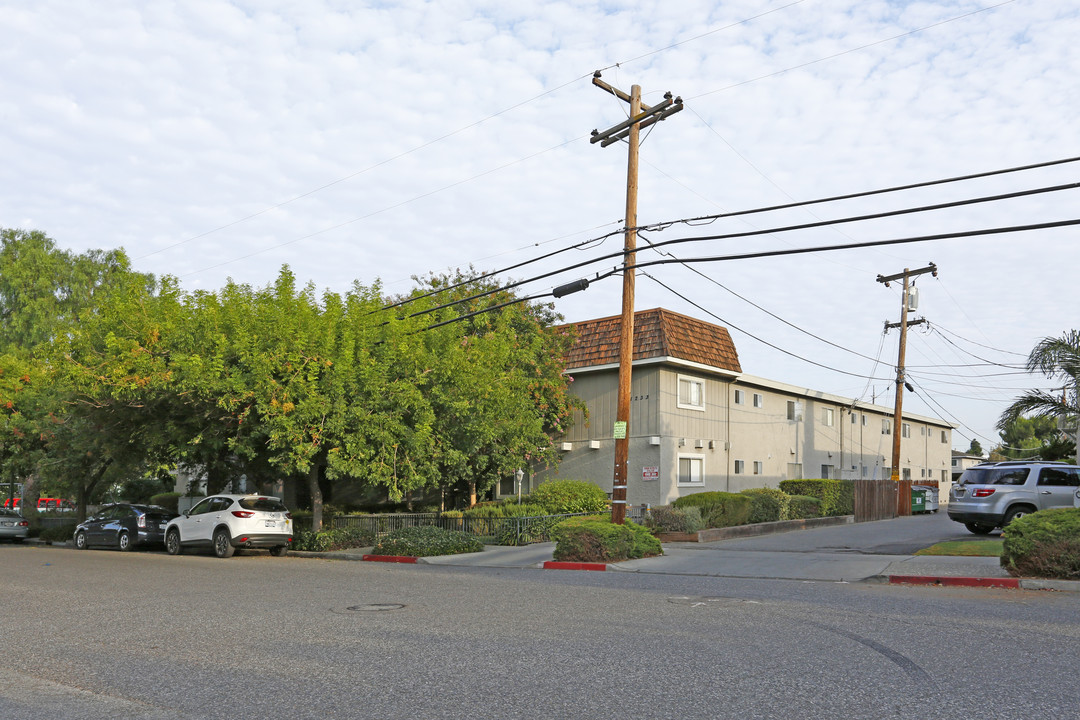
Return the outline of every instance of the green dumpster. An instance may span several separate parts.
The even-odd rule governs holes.
[[[912,514],[925,512],[925,490],[912,487],[911,492],[911,510]]]

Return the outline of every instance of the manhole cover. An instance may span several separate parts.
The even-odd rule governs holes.
[[[369,603],[371,604],[356,605],[347,607],[346,610],[354,612],[380,612],[404,609],[405,605],[397,603]]]

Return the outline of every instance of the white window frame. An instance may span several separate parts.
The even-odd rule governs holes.
[[[685,375],[677,375],[677,407],[683,409],[689,409],[704,412],[706,408],[705,405],[705,381],[701,378]],[[700,404],[693,404],[690,402],[684,401],[682,389],[684,382],[699,387],[699,396]]]
[[[763,474],[763,461],[753,461],[753,475],[759,475]]]
[[[823,425],[827,427],[833,427],[835,419],[834,408],[825,407],[823,410],[822,417]]]
[[[908,423],[902,423],[902,438],[911,438],[911,425]]]
[[[764,408],[764,395],[760,393],[753,393],[753,407],[758,408]]]
[[[887,418],[882,418],[882,435],[892,435],[891,419]]]
[[[744,474],[745,468],[745,462],[737,458],[734,462],[734,474]]]
[[[735,389],[734,394],[734,403],[737,405],[743,405],[745,401],[745,392],[740,389]]]
[[[704,486],[705,464],[705,455],[701,454],[677,454],[676,465],[677,487],[700,487]],[[683,480],[681,469],[683,460],[690,460],[692,465],[697,461],[699,476],[697,480]]]

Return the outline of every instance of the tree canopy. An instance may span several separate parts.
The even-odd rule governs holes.
[[[1059,459],[1076,455],[1075,434],[1072,441],[1067,438],[1066,428],[1075,433],[1080,414],[1080,331],[1070,330],[1056,338],[1048,337],[1039,342],[1029,354],[1026,365],[1029,372],[1042,374],[1046,377],[1062,383],[1062,388],[1051,391],[1034,389],[1026,392],[1016,399],[1002,414],[997,425],[1006,448],[1002,453],[1015,458],[1016,452],[1037,449],[1042,459]]]
[[[416,291],[395,299],[357,283],[348,293],[317,293],[313,283],[301,287],[287,266],[272,283],[260,288],[230,282],[217,292],[184,292],[173,278],[156,279],[130,270],[123,251],[74,255],[61,251],[42,233],[4,230],[0,264],[0,460],[8,477],[36,477],[78,497],[82,508],[120,478],[157,477],[163,468],[188,468],[203,476],[211,493],[228,487],[243,475],[265,489],[280,492],[284,481],[298,481],[310,498],[316,526],[321,518],[323,488],[343,482],[359,483],[395,500],[416,491],[465,489],[472,499],[521,466],[557,463],[552,436],[568,427],[575,405],[562,372],[569,337],[551,327],[558,318],[548,306],[525,303],[472,270],[417,281]]]

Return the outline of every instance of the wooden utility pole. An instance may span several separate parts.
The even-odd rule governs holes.
[[[615,453],[612,498],[612,523],[622,524],[625,518],[629,452],[629,429],[634,327],[634,310],[638,174],[638,164],[640,130],[662,120],[682,109],[682,98],[672,99],[671,93],[667,93],[663,102],[655,106],[641,104],[641,86],[633,85],[629,95],[602,81],[598,70],[593,77],[594,84],[630,104],[629,119],[603,132],[593,131],[591,141],[605,147],[623,139],[628,140],[627,186],[623,261],[623,277],[617,411],[614,429]]]
[[[909,322],[907,318],[909,310],[910,278],[927,273],[937,276],[937,268],[933,262],[926,267],[911,271],[905,267],[904,272],[887,277],[879,275],[876,280],[888,287],[891,281],[902,279],[903,283],[901,316],[900,323],[885,323],[886,330],[897,327],[901,330],[899,345],[898,360],[896,368],[896,385],[892,432],[893,438],[891,480],[898,483],[897,509],[898,515],[911,515],[910,482],[901,482],[900,469],[902,431],[902,407],[903,391],[906,384],[905,375],[906,334],[908,326],[926,323],[924,318]]]

